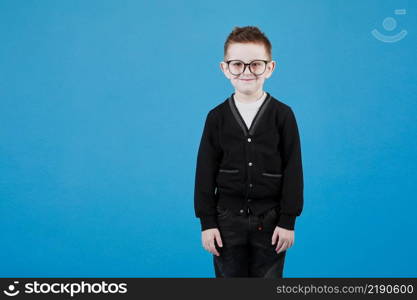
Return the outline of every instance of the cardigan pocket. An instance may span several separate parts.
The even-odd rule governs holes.
[[[219,169],[219,172],[228,173],[237,173],[240,171],[237,169]]]
[[[262,172],[259,176],[254,183],[256,191],[253,191],[261,198],[275,198],[281,194],[281,190],[283,174],[279,173],[277,172]]]
[[[265,172],[261,174],[264,176],[269,177],[278,178],[282,177],[282,174],[272,173],[267,173]]]
[[[236,195],[240,194],[240,192],[244,187],[244,185],[241,177],[242,174],[239,169],[233,169],[219,168],[216,178],[216,182],[220,196],[223,195]]]

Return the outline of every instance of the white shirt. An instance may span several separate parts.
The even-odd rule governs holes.
[[[256,114],[263,102],[266,98],[267,94],[264,92],[263,96],[260,99],[253,102],[247,103],[241,102],[235,99],[235,103],[237,108],[238,108],[239,112],[244,120],[249,129],[251,125],[254,118]]]

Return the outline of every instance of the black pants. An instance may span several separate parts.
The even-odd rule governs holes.
[[[257,216],[249,212],[237,215],[231,212],[229,209],[217,207],[218,213],[218,221],[219,229],[224,247],[220,247],[215,243],[220,256],[213,255],[213,260],[216,277],[253,277],[276,278],[282,278],[286,251],[280,252],[278,255],[275,250],[277,243],[271,245],[272,236],[275,228],[278,215],[275,209],[270,210],[261,215]]]

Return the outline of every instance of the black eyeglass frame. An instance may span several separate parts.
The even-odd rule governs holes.
[[[249,68],[249,70],[253,75],[258,76],[262,75],[266,70],[267,64],[273,60],[266,60],[258,59],[252,60],[252,61],[248,63],[244,63],[243,61],[234,59],[232,60],[225,61],[225,62],[227,65],[229,72],[233,75],[237,76],[242,74],[245,72],[247,65]],[[229,65],[231,61],[237,61],[241,62],[244,66],[243,70],[241,73],[237,74],[232,73],[230,70]],[[251,70],[250,65],[256,61],[262,61],[265,63],[265,67],[263,72],[259,74],[256,74]]]

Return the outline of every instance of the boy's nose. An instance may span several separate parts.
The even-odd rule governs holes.
[[[246,66],[246,67],[243,73],[244,74],[252,75],[252,73],[250,71],[249,66]]]

